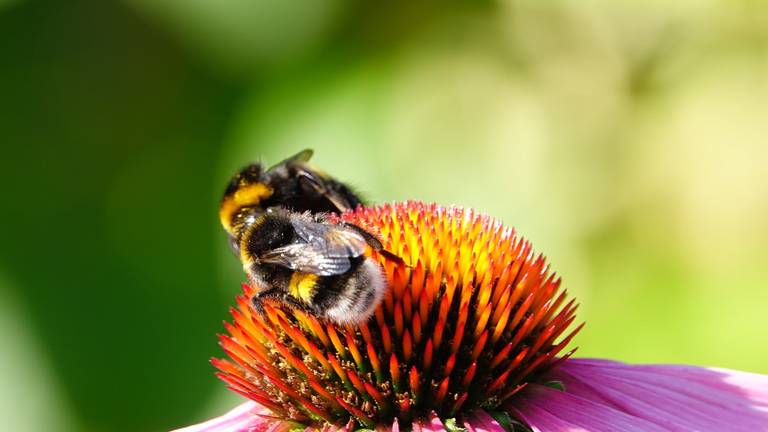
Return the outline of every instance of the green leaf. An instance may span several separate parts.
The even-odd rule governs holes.
[[[549,381],[545,383],[544,382],[544,386],[555,389],[560,391],[564,391],[566,390],[565,386],[561,381],[553,380],[554,381]]]
[[[532,432],[530,428],[523,424],[515,420],[510,416],[508,412],[502,411],[491,411],[487,413],[489,413],[499,424],[501,426],[508,432]]]
[[[458,426],[455,418],[449,418],[443,422],[445,427],[448,432],[467,432],[467,429],[462,427]]]

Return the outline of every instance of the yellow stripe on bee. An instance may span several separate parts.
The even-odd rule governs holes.
[[[236,212],[242,208],[248,206],[258,206],[262,200],[269,197],[273,194],[273,189],[264,183],[256,183],[239,188],[230,196],[225,197],[220,206],[220,219],[223,226],[228,232],[232,233],[232,219]]]
[[[248,267],[254,262],[254,258],[248,247],[248,242],[252,235],[251,231],[258,228],[264,221],[266,217],[265,214],[261,214],[255,218],[241,234],[239,245],[240,258],[247,272]]]
[[[318,276],[314,274],[308,273],[295,272],[291,277],[288,288],[289,290],[289,294],[307,303],[311,301],[313,295],[317,284]]]

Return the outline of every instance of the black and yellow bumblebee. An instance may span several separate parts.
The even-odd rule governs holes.
[[[235,250],[243,233],[252,222],[255,216],[272,207],[282,207],[293,211],[317,213],[323,212],[340,213],[358,206],[363,202],[350,187],[332,178],[307,163],[313,154],[312,150],[306,149],[268,169],[260,163],[249,164],[234,175],[225,190],[219,212],[221,223],[229,235]]]
[[[298,213],[274,206],[257,218],[243,236],[240,247],[240,256],[245,270],[259,290],[251,300],[256,311],[263,314],[263,300],[272,299],[292,307],[341,324],[361,322],[369,318],[381,300],[386,288],[386,280],[378,263],[363,254],[368,246],[381,251],[383,246],[375,237],[356,225],[329,222],[323,214]]]
[[[245,271],[258,291],[251,300],[255,311],[264,314],[263,301],[270,299],[319,317],[343,324],[361,322],[369,318],[381,300],[387,285],[381,266],[363,253],[369,247],[394,260],[400,259],[384,250],[381,243],[373,234],[353,224],[331,221],[329,213],[340,213],[363,203],[349,187],[306,164],[313,152],[306,150],[266,170],[259,164],[249,165],[236,174],[226,188],[220,209],[221,221],[230,238],[230,243],[239,255]]]

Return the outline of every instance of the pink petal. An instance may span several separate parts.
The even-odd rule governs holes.
[[[281,426],[282,422],[269,417],[270,411],[264,407],[252,401],[248,401],[238,406],[227,413],[221,416],[196,425],[189,426],[172,432],[239,432],[262,431],[268,430],[273,427]]]
[[[468,420],[464,422],[464,427],[470,432],[505,432],[505,430],[494,418],[484,411],[478,409]]]
[[[437,413],[431,412],[428,417],[426,422],[422,421],[418,422],[412,424],[412,428],[413,432],[446,432],[443,424],[436,414]]]
[[[508,408],[516,414],[536,432],[638,432],[662,432],[667,430],[639,417],[632,416],[610,406],[589,400],[570,393],[538,385],[533,385],[514,404]]]
[[[392,425],[391,432],[400,432],[398,420],[395,418]]]
[[[568,359],[547,377],[562,381],[566,388],[565,392],[538,385],[533,386],[508,406],[536,431],[546,432],[561,431],[703,431],[720,430],[732,432],[768,431],[768,376],[721,369],[712,369],[680,365],[628,365],[607,360],[587,359]]]

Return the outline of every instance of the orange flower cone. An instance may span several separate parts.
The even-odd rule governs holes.
[[[359,428],[411,429],[424,431],[457,428],[481,430],[614,430],[596,429],[539,428],[540,418],[530,414],[542,409],[541,399],[567,393],[571,382],[577,388],[586,377],[560,373],[560,364],[573,364],[567,346],[583,325],[575,322],[576,303],[560,287],[560,280],[550,271],[543,256],[534,253],[530,244],[498,221],[468,209],[410,202],[359,209],[339,217],[377,234],[385,248],[404,260],[399,263],[369,250],[368,255],[380,262],[390,287],[371,320],[359,325],[340,326],[275,303],[266,303],[264,318],[249,307],[254,288],[246,284],[220,343],[229,358],[211,360],[228,388],[253,402],[213,421],[190,427],[187,431],[353,430]],[[594,371],[576,367],[576,374]]]

